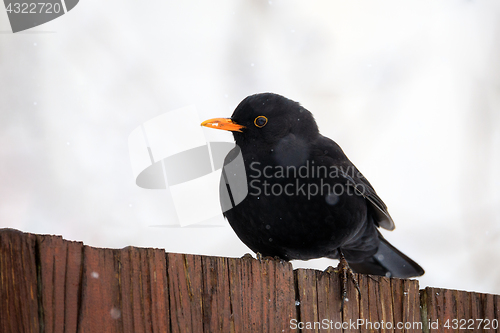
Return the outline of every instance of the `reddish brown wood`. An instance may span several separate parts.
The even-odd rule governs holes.
[[[295,316],[293,271],[290,263],[273,260],[257,260],[246,258],[240,259],[229,259],[229,281],[235,332],[283,332],[290,332],[290,320]]]
[[[407,280],[402,280],[403,282],[404,297],[403,298],[403,319],[402,323],[405,332],[412,333],[420,332],[423,330],[425,323],[422,323],[420,307],[421,306],[419,292],[419,285],[417,280]]]
[[[316,332],[319,328],[315,330],[314,327],[314,322],[319,322],[318,309],[318,301],[316,281],[316,271],[311,269],[297,269],[295,272],[295,276],[298,293],[296,299],[296,304],[298,311],[298,317],[297,319],[303,326],[302,332]]]
[[[455,298],[455,308],[449,310],[448,313],[447,318],[456,319],[458,320],[458,324],[456,329],[451,330],[457,333],[465,330],[469,331],[467,322],[470,317],[470,303],[467,291],[466,292],[454,290],[447,290],[443,289],[443,294],[446,298],[449,294],[450,295]],[[443,325],[446,323],[443,319]]]
[[[365,333],[372,332],[366,324],[370,319],[370,312],[369,281],[372,277],[367,275],[363,275],[359,274],[359,280],[360,290],[362,291],[362,295],[360,297],[359,313],[359,317],[362,321],[361,325],[359,326],[360,332]]]
[[[119,262],[115,253],[118,250],[104,249],[98,249],[84,246],[84,251],[82,289],[82,302],[79,317],[79,321],[78,332],[82,333],[87,332],[95,332],[99,330],[103,332],[119,332],[128,328],[123,322],[121,301],[120,296]]]
[[[480,294],[481,303],[482,309],[482,314],[483,314],[482,318],[484,321],[481,326],[483,330],[483,332],[494,331],[494,330],[489,329],[489,330],[484,328],[487,326],[491,326],[491,320],[496,317],[495,316],[495,308],[494,295],[490,294]]]
[[[167,255],[170,298],[170,308],[172,332],[203,332],[202,296],[201,265],[201,256],[191,256],[183,254],[173,254],[171,253]]]
[[[435,324],[439,320],[439,328],[434,330],[431,326],[430,332],[436,331],[443,332],[499,332],[497,325],[499,318],[498,308],[500,307],[500,298],[496,295],[492,295],[454,290],[427,288],[421,292],[422,297],[421,301],[423,317]]]
[[[442,322],[445,317],[444,312],[444,304],[443,291],[442,289],[434,288],[427,287],[423,292],[422,303],[424,303],[425,307],[423,311],[427,322],[422,323],[430,333],[439,332],[443,332],[444,327]],[[439,323],[439,318],[441,318],[441,323]]]
[[[394,322],[393,306],[392,302],[393,298],[392,295],[391,282],[389,278],[383,277],[379,277],[379,309],[380,307],[379,315],[381,322],[381,327],[380,332],[390,333],[394,332]]]
[[[345,303],[343,311],[343,323],[346,323],[348,329],[344,329],[344,333],[353,333],[360,332],[360,326],[356,322],[360,317],[360,296],[353,282],[349,281],[347,285],[347,296],[349,301]],[[367,294],[365,290],[360,289],[361,291],[361,297]],[[356,277],[359,281],[359,275],[355,274]],[[356,324],[353,328],[352,323],[356,323]]]
[[[120,318],[122,318],[124,332],[165,332],[169,331],[169,311],[168,288],[166,272],[166,264],[164,251],[156,249],[145,249],[132,247],[128,247],[115,252],[115,259],[118,263],[118,272],[120,287],[120,292],[118,296],[122,307],[111,311],[111,319],[118,316],[121,311]]]
[[[394,279],[357,274],[361,291],[361,298],[352,282],[348,283],[348,301],[341,313],[340,279],[338,273],[304,269],[292,270],[292,264],[275,260],[264,260],[211,257],[180,254],[167,254],[162,250],[129,247],[117,250],[92,248],[77,242],[69,242],[55,236],[25,234],[11,229],[2,229],[0,233],[0,332],[267,332],[299,332],[299,326],[302,332],[397,332],[498,332],[498,321],[500,317],[500,296],[434,288],[419,291],[418,281]]]
[[[497,320],[496,325],[497,323],[497,328],[495,328],[493,326],[489,326],[494,328],[492,329],[495,329],[496,332],[500,332],[500,295],[494,295],[494,317],[492,318],[492,322],[495,318]]]
[[[82,252],[83,244],[80,242],[71,242],[63,240],[61,236],[47,236],[37,235],[41,292],[40,298],[43,306],[42,319],[46,332],[75,332],[77,327],[77,320],[78,316],[81,286],[82,262]]]
[[[342,312],[340,312],[341,300],[339,296],[341,293],[339,274],[316,271],[316,281],[318,304],[317,302],[318,310],[318,318],[322,325],[319,332],[342,332]],[[327,325],[324,324],[326,319]]]
[[[379,307],[379,299],[380,289],[379,291],[380,284],[379,282],[381,277],[369,275],[367,281],[368,289],[366,294],[368,295],[369,316],[367,320],[370,324],[367,328],[371,331],[377,330],[379,332],[380,328],[377,329],[375,325],[380,325],[382,320],[381,315],[381,310]]]
[[[396,331],[396,324],[401,322],[399,332],[421,332],[419,292],[418,287],[418,281],[412,280],[390,279],[382,277],[363,275],[357,275],[361,292],[361,298],[352,282],[348,282],[348,295],[349,301],[345,305],[344,311],[340,313],[340,280],[337,273],[327,273],[311,270],[296,270],[296,279],[300,304],[298,316],[303,323],[305,332],[392,332]],[[333,322],[332,326],[323,327],[324,318]],[[319,325],[315,327],[310,324],[315,322]],[[338,328],[334,328],[336,323]]]
[[[169,332],[168,294],[166,275],[165,254],[162,250],[144,249],[129,247],[121,250],[97,249],[85,246],[83,251],[84,257],[83,263],[82,296],[81,308],[79,313],[78,332]]]
[[[11,229],[0,229],[0,332],[6,333],[33,332],[38,332],[40,327],[39,316],[36,262],[35,256],[36,238],[32,235],[25,234],[19,231]]]
[[[229,332],[234,329],[234,322],[231,317],[231,305],[229,281],[229,276],[228,259],[219,257],[208,257],[202,257],[203,277],[203,312],[204,332],[208,333],[213,332]]]
[[[239,263],[239,267],[234,267],[237,263],[230,260],[228,261],[229,269],[229,277],[231,282],[230,287],[230,294],[232,313],[231,327],[233,327],[237,333],[249,329],[249,320],[247,319],[249,315],[249,303],[251,304],[253,300],[252,297],[249,282],[247,278],[250,271],[251,264],[250,260],[241,260]]]
[[[159,249],[147,249],[148,265],[148,271],[150,280],[151,292],[151,316],[153,332],[170,332],[170,323],[171,321],[169,309],[169,293],[167,277],[166,259],[166,255],[164,251]]]
[[[483,331],[479,323],[474,319],[479,318],[485,318],[484,314],[482,310],[481,297],[481,295],[476,293],[467,293],[469,297],[470,303],[470,308],[469,321],[473,324],[472,328],[472,332],[481,332]]]
[[[454,314],[459,310],[464,310],[464,305],[459,303],[463,300],[455,298],[457,297],[453,290],[440,289],[438,296],[442,303],[442,314],[439,321],[440,331],[444,331],[445,329],[444,325],[449,319],[450,321],[454,318]],[[464,318],[464,313],[458,315],[462,318]],[[457,332],[455,329],[451,331]]]
[[[291,332],[296,330],[290,330],[290,324],[291,320],[296,318],[296,298],[293,268],[291,264],[286,262],[275,263],[276,267],[275,276],[276,280],[275,284],[276,302],[271,310],[273,314],[277,333],[278,332]]]
[[[404,290],[403,280],[395,278],[390,280],[391,287],[391,296],[392,300],[391,301],[393,308],[394,332],[397,333],[402,333],[405,331],[404,326],[400,327],[397,326],[398,323],[404,323],[404,317],[403,308],[407,301],[408,296],[407,291]]]

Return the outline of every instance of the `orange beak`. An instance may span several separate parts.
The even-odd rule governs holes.
[[[242,129],[246,127],[245,126],[237,124],[230,119],[228,118],[214,118],[205,121],[201,123],[201,126],[203,126],[216,129],[232,131],[242,132]]]

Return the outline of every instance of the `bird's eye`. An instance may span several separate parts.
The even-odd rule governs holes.
[[[264,127],[267,123],[268,120],[267,119],[265,116],[258,116],[254,121],[255,127],[256,125],[259,129],[260,128]]]

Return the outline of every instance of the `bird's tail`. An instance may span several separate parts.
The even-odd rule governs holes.
[[[380,243],[378,250],[375,255],[364,260],[364,261],[356,263],[349,263],[349,265],[354,272],[358,273],[369,274],[400,278],[406,278],[420,276],[424,274],[424,270],[414,261],[401,252],[393,246],[379,233]]]

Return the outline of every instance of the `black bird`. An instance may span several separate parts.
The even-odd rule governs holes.
[[[221,186],[227,187],[228,192],[221,191],[221,200],[224,207],[223,193],[228,193],[233,207],[223,213],[237,235],[249,248],[263,256],[278,257],[285,260],[299,259],[304,260],[323,257],[341,260],[345,288],[346,272],[350,266],[354,272],[402,278],[419,276],[425,273],[420,266],[389,243],[379,232],[378,227],[393,231],[395,226],[386,206],[368,181],[358,170],[334,141],[320,134],[312,114],[298,103],[279,95],[271,93],[262,93],[249,96],[238,105],[230,119],[218,118],[203,121],[202,126],[232,131],[237,146],[225,157],[224,165],[228,166],[241,154],[246,174],[246,185],[248,192],[241,202],[235,203],[233,197],[238,190],[231,181],[233,174],[224,169]]]

